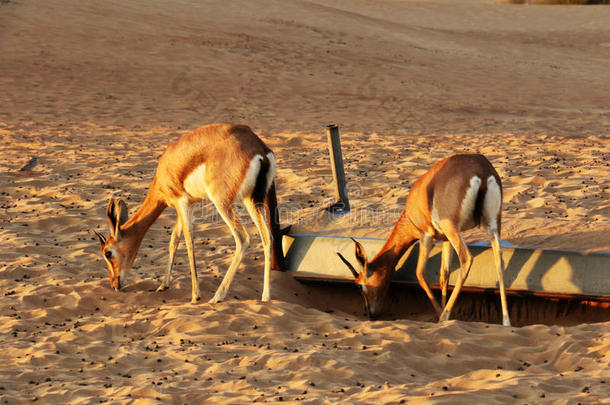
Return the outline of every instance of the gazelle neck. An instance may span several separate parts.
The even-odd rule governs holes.
[[[383,267],[394,270],[399,260],[405,253],[420,237],[420,233],[404,213],[403,213],[396,224],[387,240],[377,255],[371,260],[371,264],[374,263],[383,264]]]
[[[164,199],[160,198],[156,185],[156,178],[152,184],[146,197],[143,203],[140,207],[134,214],[121,228],[124,237],[129,239],[133,245],[134,248],[137,249],[148,230],[161,214],[167,206],[167,204]]]

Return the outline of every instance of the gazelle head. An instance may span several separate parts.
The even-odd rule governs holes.
[[[366,253],[362,245],[352,238],[355,244],[355,256],[361,268],[360,272],[356,271],[350,262],[337,252],[337,254],[350,270],[355,278],[355,282],[359,287],[364,298],[365,310],[369,319],[376,319],[380,314],[383,307],[390,283],[390,269],[384,264],[384,260],[368,262]]]
[[[128,220],[128,211],[127,206],[123,200],[115,201],[112,197],[108,204],[106,213],[110,231],[110,236],[106,237],[96,231],[94,231],[99,240],[103,256],[108,266],[109,276],[111,287],[118,291],[121,287],[121,282],[125,281],[128,272],[132,265],[135,258],[135,253],[120,227]]]

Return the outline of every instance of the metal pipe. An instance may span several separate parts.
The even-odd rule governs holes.
[[[347,192],[343,161],[341,149],[339,130],[338,126],[331,124],[327,126],[327,138],[335,189],[335,196],[337,200],[334,204],[327,208],[330,212],[337,213],[345,213],[350,211],[350,207]]]

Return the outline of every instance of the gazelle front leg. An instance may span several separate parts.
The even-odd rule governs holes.
[[[439,318],[439,322],[445,321],[449,320],[450,314],[459,294],[463,284],[469,273],[472,263],[472,256],[455,224],[451,223],[452,224],[445,224],[444,231],[451,244],[456,251],[460,262],[460,275],[450,297]]]
[[[426,293],[433,306],[438,317],[441,313],[441,309],[433,294],[424,277],[424,273],[427,261],[432,244],[432,238],[429,234],[424,234],[420,240],[419,249],[419,253],[416,271],[416,275],[419,283],[422,288]]]
[[[451,245],[449,241],[445,241],[442,245],[441,261],[440,278],[440,283],[442,295],[441,307],[443,308],[446,306],[447,290],[448,288],[449,274],[453,251]]]
[[[171,271],[174,263],[175,255],[180,243],[180,239],[182,235],[182,224],[180,218],[178,218],[172,232],[169,244],[169,257],[167,269],[166,274],[161,284],[156,291],[163,291],[169,288],[171,281]]]
[[[191,303],[197,303],[200,299],[200,292],[197,278],[196,265],[192,236],[193,225],[192,208],[186,199],[181,199],[176,207],[181,225],[184,235],[185,243],[187,248],[191,272],[192,290],[192,296]]]

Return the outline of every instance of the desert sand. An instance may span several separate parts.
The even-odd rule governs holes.
[[[147,234],[126,288],[119,293],[112,291],[93,230],[108,233],[104,211],[110,196],[125,198],[132,213],[144,198],[163,147],[187,131],[212,122],[246,123],[276,152],[278,196],[293,231],[387,237],[412,183],[436,161],[455,152],[478,151],[488,156],[500,173],[504,187],[503,239],[516,245],[591,250],[610,250],[610,7],[516,6],[481,0],[379,1],[133,1],[13,0],[0,2],[0,285],[0,403],[173,403],[177,404],[274,402],[333,403],[602,403],[610,397],[610,316],[601,323],[556,322],[508,327],[457,319],[438,325],[433,318],[366,320],[361,310],[346,310],[331,290],[298,283],[289,273],[273,272],[270,303],[261,303],[263,255],[256,235],[224,303],[207,304],[230,262],[235,244],[226,227],[203,205],[194,236],[203,302],[190,305],[190,277],[184,248],[179,250],[172,289],[154,293],[164,273],[174,212],[168,209]],[[333,219],[321,209],[334,201],[324,129],[329,122],[339,124],[353,212]],[[467,240],[479,240],[480,232],[469,232]],[[36,156],[29,170],[19,170]]]

